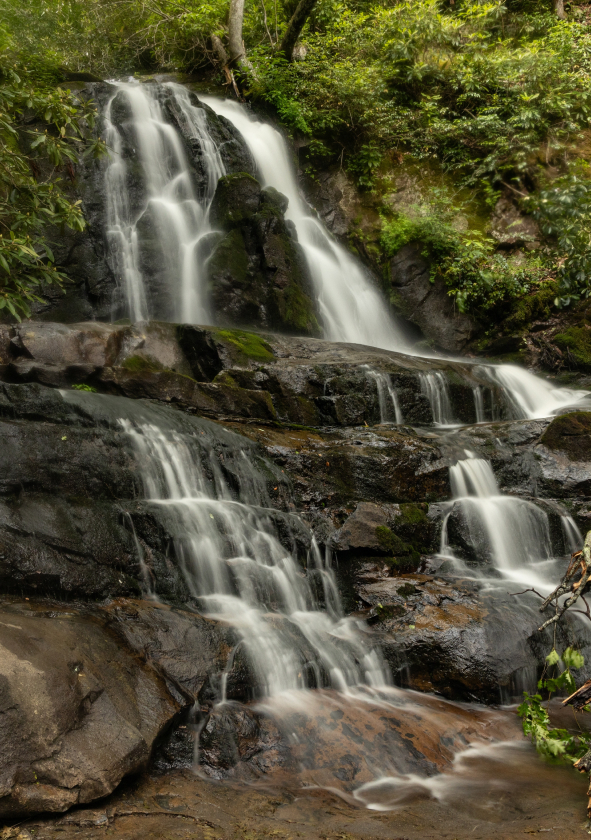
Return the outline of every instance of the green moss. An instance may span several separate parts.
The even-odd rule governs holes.
[[[391,552],[395,554],[409,554],[409,548],[403,541],[386,526],[377,526],[375,530],[376,537],[381,548],[385,551]]]
[[[149,359],[139,356],[131,356],[122,363],[122,367],[129,372],[134,373],[159,372],[165,370],[163,366],[154,360]]]
[[[541,442],[550,449],[565,452],[573,461],[586,461],[591,460],[591,412],[574,412],[560,416],[552,421],[541,438]]]
[[[505,320],[503,327],[503,332],[510,333],[528,328],[533,321],[542,321],[549,318],[554,308],[554,300],[558,293],[558,283],[554,281],[548,281],[540,285],[538,290],[516,301],[512,308],[512,312]]]
[[[98,389],[94,387],[87,384],[74,384],[71,386],[73,390],[88,392],[96,393]]]
[[[241,231],[237,229],[233,229],[218,243],[208,263],[208,273],[211,278],[215,278],[231,276],[233,285],[243,288],[250,285],[248,256]],[[212,283],[215,292],[215,279]]]
[[[398,594],[405,598],[409,597],[417,593],[418,591],[415,586],[409,583],[405,583],[396,590]]]
[[[217,330],[214,335],[222,341],[231,345],[233,349],[238,351],[240,355],[248,359],[261,362],[271,362],[274,358],[274,354],[270,346],[260,335],[236,329],[231,330]]]
[[[426,509],[428,509],[428,505],[424,504],[420,505],[418,504],[408,503],[406,504],[401,504],[400,509],[403,520],[407,523],[415,525],[428,523],[428,519],[426,513]]]
[[[555,335],[553,340],[556,345],[562,350],[568,351],[570,360],[574,362],[579,369],[591,371],[591,331],[584,326],[573,326],[568,328],[565,332]]]
[[[410,553],[405,556],[393,557],[385,558],[385,562],[392,570],[395,574],[405,574],[414,573],[418,571],[420,564],[420,553],[410,546],[408,546]]]
[[[275,294],[277,305],[281,319],[288,328],[311,335],[320,335],[321,331],[320,326],[314,312],[312,301],[294,281],[283,290],[275,290]]]

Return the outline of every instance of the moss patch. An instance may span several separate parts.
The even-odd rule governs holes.
[[[426,509],[429,507],[425,504],[420,505],[418,504],[409,503],[405,504],[401,504],[400,509],[403,520],[407,523],[415,525],[428,523],[428,519],[426,513]]]
[[[377,526],[375,530],[376,537],[380,546],[383,550],[397,554],[407,554],[409,547],[395,534],[386,526]]]
[[[556,450],[566,453],[571,460],[578,461],[586,461],[591,460],[591,412],[574,412],[559,417],[552,421],[541,438],[541,442],[551,450]]]
[[[274,358],[273,352],[269,344],[260,336],[256,334],[240,330],[217,330],[214,335],[220,340],[231,345],[233,349],[238,351],[241,356],[247,359],[262,362],[271,362]]]
[[[583,326],[574,326],[569,328],[564,332],[555,335],[553,341],[560,349],[569,353],[569,361],[574,362],[578,368],[582,370],[591,371],[591,331]]]
[[[150,360],[140,356],[131,356],[122,363],[122,367],[129,372],[134,373],[159,372],[165,370],[163,366],[154,360]]]

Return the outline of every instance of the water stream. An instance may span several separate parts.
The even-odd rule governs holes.
[[[174,537],[174,552],[199,611],[234,628],[252,667],[258,700],[280,716],[319,704],[341,703],[340,714],[349,702],[391,712],[418,701],[410,695],[387,686],[391,679],[381,655],[358,620],[345,617],[328,555],[321,553],[310,534],[307,557],[283,547],[265,482],[244,453],[236,455],[238,486],[231,486],[216,456],[201,445],[196,432],[123,416],[119,420],[140,464],[145,499],[165,518]],[[222,161],[208,130],[206,114],[180,85],[119,83],[105,110],[106,138],[112,154],[106,170],[108,243],[122,281],[126,313],[135,321],[157,318],[190,323],[209,323],[203,244],[212,232],[208,212],[218,179],[225,173]],[[402,323],[391,316],[385,301],[362,265],[331,236],[301,198],[287,145],[276,128],[254,119],[244,107],[228,100],[202,97],[213,110],[230,120],[242,135],[255,159],[263,186],[273,186],[290,199],[286,216],[293,222],[307,258],[327,339],[372,346],[413,355],[413,347]],[[487,559],[501,578],[543,588],[551,585],[545,571],[552,556],[548,515],[531,501],[501,495],[490,464],[469,452],[449,470],[454,502],[442,525],[442,555],[448,551],[447,533],[453,517],[460,522],[475,553]],[[504,393],[515,418],[546,417],[582,399],[585,393],[558,389],[518,367],[477,364],[474,370],[491,384],[491,419],[495,412],[492,388]],[[375,762],[374,778],[358,786],[352,796],[368,807],[394,807],[409,786],[437,795],[449,782],[422,779],[384,759]],[[419,372],[420,389],[430,403],[434,425],[444,427],[457,424],[444,372]],[[402,424],[404,408],[388,374],[367,368],[377,390],[382,422]],[[202,191],[196,190],[184,142],[165,114],[167,97],[172,99],[185,136],[193,137],[201,147]],[[575,522],[565,512],[561,520],[566,542],[572,550],[581,540]],[[483,385],[473,389],[477,423],[487,420]],[[149,258],[161,267],[151,288],[146,282],[142,267]],[[436,707],[439,718],[454,720],[459,708]],[[153,595],[148,569],[140,556],[147,595]],[[431,727],[435,711],[422,709],[423,718]],[[337,702],[324,690],[341,692]],[[226,702],[223,688],[217,702]]]

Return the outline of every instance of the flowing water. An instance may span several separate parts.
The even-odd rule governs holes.
[[[544,570],[553,556],[548,517],[546,513],[533,503],[513,496],[502,495],[489,462],[468,453],[466,459],[458,461],[450,470],[450,479],[455,509],[467,531],[469,542],[478,558],[489,559],[491,566],[505,578],[530,586],[551,589],[551,582],[546,576]],[[447,529],[450,521],[447,516],[442,531],[442,554],[447,555]]]
[[[404,421],[397,392],[391,381],[389,374],[376,371],[367,367],[367,373],[369,377],[375,381],[377,390],[380,413],[380,423],[394,423],[398,425],[402,424]]]
[[[123,311],[134,322],[157,318],[189,323],[209,323],[203,271],[204,260],[199,248],[211,232],[208,213],[218,180],[225,172],[219,152],[210,136],[204,111],[191,103],[188,90],[180,85],[143,85],[131,83],[119,83],[105,110],[106,142],[110,152],[110,161],[105,173],[107,201],[106,234],[115,268],[122,281],[125,304]],[[184,135],[197,141],[201,150],[200,161],[204,171],[203,185],[200,193],[196,190],[184,143],[178,131],[165,117],[164,97],[173,99],[177,118],[183,125]],[[147,263],[153,270],[155,262],[161,269],[155,288],[148,288],[143,268]],[[135,154],[131,161],[123,152],[131,146]],[[141,187],[137,184],[139,168],[141,172]]]
[[[264,481],[245,453],[236,453],[237,485],[231,486],[217,458],[199,441],[199,431],[121,416],[120,422],[141,466],[144,496],[167,522],[187,585],[201,612],[234,628],[252,669],[259,706],[282,721],[297,749],[294,715],[322,742],[338,715],[376,720],[381,715],[410,716],[424,731],[465,733],[450,750],[451,776],[435,759],[430,780],[385,754],[364,759],[373,772],[349,787],[347,795],[368,808],[394,808],[410,790],[441,796],[477,755],[492,738],[517,737],[505,719],[492,720],[453,704],[435,706],[413,694],[389,687],[390,673],[361,623],[344,615],[328,555],[321,554],[310,534],[306,558],[282,545]],[[205,246],[212,233],[208,211],[223,164],[208,129],[207,116],[182,86],[120,83],[105,110],[106,137],[112,156],[106,169],[107,237],[126,303],[116,313],[124,312],[135,321],[156,318],[193,323],[209,323],[205,270]],[[263,186],[273,186],[290,199],[286,216],[293,222],[311,272],[326,339],[363,344],[413,355],[412,343],[364,268],[330,235],[301,198],[286,142],[276,129],[252,118],[243,106],[227,100],[202,97],[213,110],[230,120],[242,135],[255,160]],[[442,555],[448,553],[447,534],[453,516],[460,521],[476,554],[486,558],[503,579],[543,587],[550,585],[545,571],[552,556],[548,515],[531,501],[501,495],[490,464],[469,454],[449,469],[454,501],[442,527]],[[492,387],[473,386],[477,423],[496,418],[495,391],[504,394],[514,418],[546,417],[582,399],[585,393],[558,389],[517,367],[476,364],[474,371]],[[419,373],[420,388],[430,405],[435,426],[445,427],[456,423],[446,374],[437,371]],[[367,369],[376,386],[382,422],[402,423],[404,408],[388,374]],[[177,124],[201,146],[202,188],[196,189],[184,142],[164,112],[173,106]],[[561,520],[567,546],[574,550],[581,537],[572,518],[564,513]],[[153,585],[137,542],[147,595],[153,596]],[[160,267],[150,287],[143,270],[149,259]],[[322,731],[313,728],[327,711],[335,715]],[[222,681],[218,705],[226,704]]]

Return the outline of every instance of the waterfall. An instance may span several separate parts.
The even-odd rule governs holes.
[[[372,369],[367,366],[362,366],[367,369],[367,375],[375,381],[377,390],[380,412],[380,423],[389,423],[393,422],[398,425],[404,424],[403,417],[397,393],[388,374],[379,372]]]
[[[300,688],[331,686],[343,690],[360,683],[383,686],[388,678],[377,652],[366,646],[354,620],[345,618],[328,557],[323,557],[312,539],[305,576],[297,560],[279,542],[265,485],[245,454],[240,453],[241,493],[250,503],[241,500],[232,492],[212,451],[203,453],[195,436],[145,423],[120,422],[132,442],[141,468],[145,495],[166,518],[170,532],[175,535],[175,552],[191,593],[204,614],[234,627],[242,640],[262,695],[269,696]]]
[[[239,103],[212,97],[201,97],[213,110],[229,119],[243,136],[257,165],[263,185],[273,187],[288,197],[289,203],[286,215],[295,225],[299,242],[305,253],[317,296],[325,337],[330,340],[361,344],[405,352],[412,352],[402,324],[389,315],[388,306],[365,269],[349,252],[333,239],[301,198],[287,146],[281,134],[268,124],[251,119],[247,111]]]
[[[110,161],[105,173],[107,240],[113,265],[121,281],[125,304],[122,312],[134,322],[156,318],[189,323],[207,323],[209,319],[202,269],[204,260],[198,248],[211,231],[208,219],[209,206],[219,179],[225,172],[218,150],[208,133],[204,110],[192,105],[187,88],[174,84],[160,85],[120,82],[105,109],[106,143],[110,151]],[[164,117],[162,99],[167,95],[173,99],[178,120],[182,123],[186,136],[198,141],[205,175],[203,189],[197,189],[180,134]],[[157,288],[148,289],[142,268],[145,263],[158,270]],[[131,161],[124,153],[125,143],[133,145],[134,157]],[[121,109],[129,119],[121,119]],[[141,186],[137,181],[141,171]]]
[[[504,577],[532,585],[545,585],[536,567],[539,563],[549,560],[552,554],[548,516],[534,504],[525,500],[501,494],[490,463],[467,452],[468,457],[450,468],[450,481],[454,501],[466,525],[471,545],[480,557],[489,553],[494,566]],[[447,546],[447,534],[442,537],[442,546]],[[443,526],[446,533],[449,526],[448,518]]]
[[[104,111],[105,138],[111,157],[105,172],[106,208],[106,235],[110,259],[121,284],[122,300],[114,300],[113,317],[125,315],[135,322],[151,318],[186,323],[211,323],[206,286],[206,263],[214,234],[209,221],[209,208],[218,180],[226,172],[219,151],[210,133],[205,109],[192,102],[188,89],[178,84],[119,82]],[[255,160],[263,186],[272,186],[289,198],[286,217],[293,222],[313,280],[325,337],[330,340],[374,346],[411,355],[415,354],[402,322],[391,315],[386,301],[361,263],[330,235],[301,197],[286,142],[276,128],[252,118],[246,108],[234,101],[202,96],[202,100],[217,113],[227,118],[241,135]],[[582,401],[588,392],[556,388],[514,365],[478,365],[477,370],[505,393],[515,419],[546,417]],[[443,374],[427,374],[422,386],[432,405],[436,424],[447,425],[454,423]],[[201,179],[197,176],[187,155],[185,139],[196,141]]]
[[[427,398],[431,407],[434,424],[438,426],[448,426],[454,424],[453,410],[452,408],[448,385],[445,375],[440,372],[425,373],[421,372],[419,376],[421,391]]]
[[[567,408],[580,404],[583,399],[587,404],[579,407],[584,409],[590,407],[586,398],[590,392],[561,388],[556,388],[550,383],[538,378],[527,371],[514,365],[480,365],[476,367],[476,372],[486,377],[504,392],[515,419],[533,419],[547,417]]]
[[[582,549],[584,538],[573,517],[567,514],[561,515],[561,525],[564,537],[565,545],[566,550],[571,554]]]

